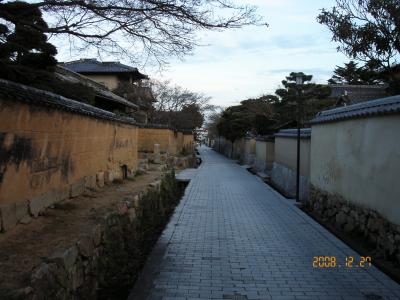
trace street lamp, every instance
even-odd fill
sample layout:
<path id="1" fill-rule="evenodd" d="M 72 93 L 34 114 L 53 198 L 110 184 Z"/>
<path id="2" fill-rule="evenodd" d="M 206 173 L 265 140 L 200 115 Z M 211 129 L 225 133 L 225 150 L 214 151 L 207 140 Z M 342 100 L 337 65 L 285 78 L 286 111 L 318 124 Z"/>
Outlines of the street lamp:
<path id="1" fill-rule="evenodd" d="M 303 74 L 299 73 L 298 72 L 295 76 L 296 80 L 296 89 L 297 111 L 297 159 L 296 180 L 296 202 L 299 203 L 300 201 L 299 197 L 300 181 L 300 135 L 301 131 L 300 127 L 301 119 L 301 87 L 303 83 Z"/>

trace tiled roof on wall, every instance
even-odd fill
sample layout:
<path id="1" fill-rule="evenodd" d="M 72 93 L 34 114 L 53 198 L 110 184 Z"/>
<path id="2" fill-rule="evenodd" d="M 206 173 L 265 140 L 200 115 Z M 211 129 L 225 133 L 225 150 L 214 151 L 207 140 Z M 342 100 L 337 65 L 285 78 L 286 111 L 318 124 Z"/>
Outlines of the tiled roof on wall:
<path id="1" fill-rule="evenodd" d="M 296 138 L 297 136 L 297 129 L 281 129 L 277 134 L 276 132 L 275 137 L 281 137 L 292 138 Z M 303 138 L 310 138 L 311 136 L 311 128 L 304 128 L 300 130 L 300 137 Z"/>
<path id="2" fill-rule="evenodd" d="M 269 135 L 265 136 L 257 136 L 254 138 L 258 141 L 274 141 L 274 135 Z"/>
<path id="3" fill-rule="evenodd" d="M 101 62 L 94 59 L 81 59 L 79 60 L 62 63 L 60 65 L 73 71 L 79 73 L 89 74 L 90 73 L 94 74 L 99 73 L 134 73 L 143 79 L 148 79 L 148 76 L 139 72 L 137 68 L 125 65 L 118 62 Z"/>
<path id="4" fill-rule="evenodd" d="M 34 105 L 53 108 L 101 119 L 137 125 L 136 121 L 132 118 L 122 117 L 111 112 L 100 109 L 85 103 L 80 102 L 46 91 L 24 85 L 6 80 L 0 79 L 0 100 L 19 101 Z"/>
<path id="5" fill-rule="evenodd" d="M 163 124 L 156 124 L 152 123 L 148 123 L 146 124 L 139 124 L 139 127 L 142 128 L 148 128 L 152 129 L 150 128 L 157 129 L 175 129 L 167 125 Z"/>
<path id="6" fill-rule="evenodd" d="M 388 97 L 364 102 L 347 106 L 337 108 L 320 112 L 312 121 L 311 119 L 311 124 L 316 124 L 321 123 L 332 122 L 347 119 L 367 117 L 378 115 L 384 115 L 391 114 L 400 113 L 400 95 Z"/>

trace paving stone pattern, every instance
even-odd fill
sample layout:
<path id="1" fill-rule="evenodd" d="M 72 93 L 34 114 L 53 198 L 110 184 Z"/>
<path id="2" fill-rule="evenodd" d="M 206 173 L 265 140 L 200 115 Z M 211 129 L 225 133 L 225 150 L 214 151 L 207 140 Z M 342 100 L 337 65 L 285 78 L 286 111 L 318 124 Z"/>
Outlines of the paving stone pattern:
<path id="1" fill-rule="evenodd" d="M 400 299 L 400 286 L 374 267 L 366 268 L 344 268 L 344 260 L 346 256 L 360 256 L 296 207 L 293 202 L 282 197 L 259 179 L 232 161 L 203 146 L 200 150 L 203 162 L 194 176 L 191 172 L 192 179 L 178 208 L 155 248 L 146 266 L 143 274 L 132 291 L 129 299 L 269 299 Z M 312 267 L 313 256 L 336 256 L 342 267 L 331 269 L 316 269 Z"/>

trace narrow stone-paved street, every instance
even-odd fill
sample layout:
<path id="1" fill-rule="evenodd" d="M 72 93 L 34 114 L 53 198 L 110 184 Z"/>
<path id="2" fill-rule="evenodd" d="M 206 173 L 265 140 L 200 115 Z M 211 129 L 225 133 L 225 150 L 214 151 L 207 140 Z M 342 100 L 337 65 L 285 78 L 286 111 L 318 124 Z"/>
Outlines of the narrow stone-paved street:
<path id="1" fill-rule="evenodd" d="M 282 197 L 259 179 L 237 164 L 206 147 L 200 147 L 203 162 L 199 169 L 191 175 L 192 179 L 178 208 L 155 248 L 144 270 L 143 274 L 132 291 L 129 299 L 400 299 L 400 286 L 374 267 L 357 267 L 349 268 L 345 266 L 345 257 L 353 256 L 357 261 L 360 256 L 300 210 L 292 202 Z M 313 268 L 313 256 L 336 256 L 338 267 L 326 269 Z"/>

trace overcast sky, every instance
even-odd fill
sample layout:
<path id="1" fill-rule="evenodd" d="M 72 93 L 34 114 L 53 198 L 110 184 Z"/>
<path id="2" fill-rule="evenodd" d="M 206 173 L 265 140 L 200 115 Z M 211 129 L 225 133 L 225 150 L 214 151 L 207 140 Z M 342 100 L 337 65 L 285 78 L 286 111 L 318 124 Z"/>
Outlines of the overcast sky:
<path id="1" fill-rule="evenodd" d="M 160 75 L 155 68 L 147 67 L 143 71 L 152 78 L 169 79 L 181 86 L 197 92 L 201 92 L 212 97 L 212 103 L 223 106 L 232 105 L 250 97 L 256 97 L 266 93 L 273 93 L 279 85 L 282 79 L 293 71 L 313 74 L 315 82 L 324 83 L 331 75 L 336 65 L 341 65 L 348 60 L 344 55 L 336 51 L 336 44 L 331 41 L 331 34 L 326 27 L 317 23 L 316 18 L 321 8 L 331 8 L 334 4 L 334 0 L 240 0 L 241 2 L 257 5 L 260 13 L 269 24 L 269 27 L 247 27 L 242 29 L 219 32 L 209 32 L 201 34 L 201 43 L 208 46 L 198 47 L 192 56 L 185 57 L 185 61 L 171 60 L 169 67 Z"/>

